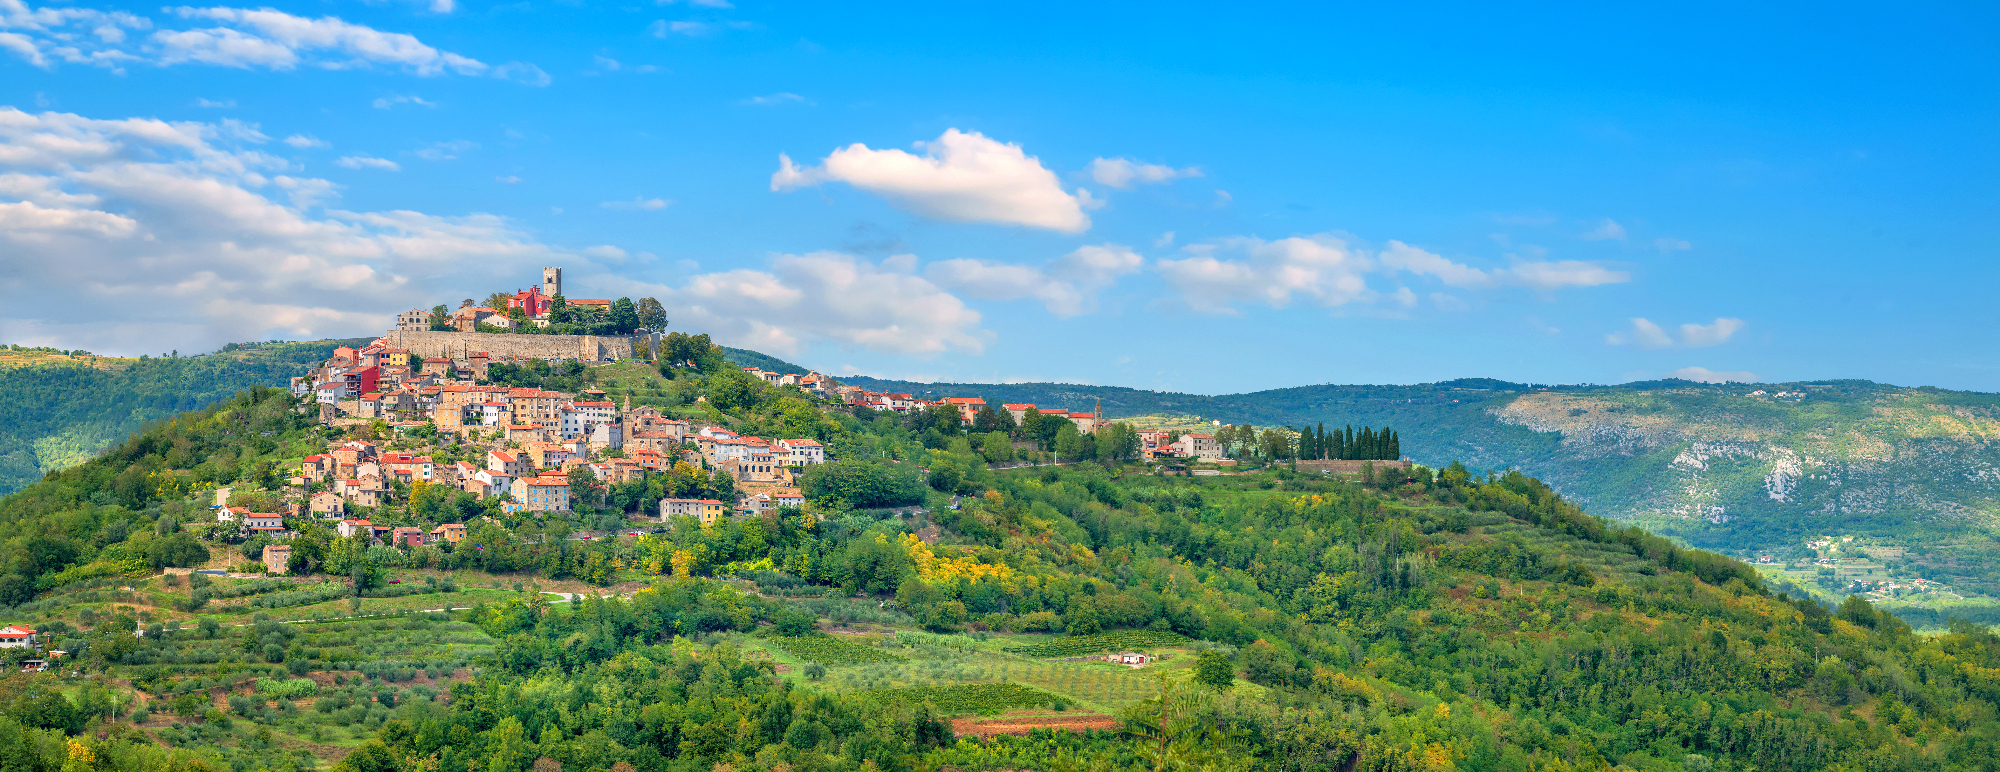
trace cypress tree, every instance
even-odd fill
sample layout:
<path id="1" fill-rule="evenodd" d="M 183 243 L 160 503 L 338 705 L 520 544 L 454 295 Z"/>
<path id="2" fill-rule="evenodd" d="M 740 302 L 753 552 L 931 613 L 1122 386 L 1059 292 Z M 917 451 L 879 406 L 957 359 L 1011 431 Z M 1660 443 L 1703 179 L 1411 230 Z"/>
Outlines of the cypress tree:
<path id="1" fill-rule="evenodd" d="M 1356 444 L 1356 437 L 1350 424 L 1345 428 L 1345 432 L 1342 444 L 1343 451 L 1341 458 L 1347 460 L 1352 460 L 1356 458 L 1357 445 Z"/>
<path id="2" fill-rule="evenodd" d="M 1360 436 L 1360 453 L 1357 457 L 1364 460 L 1372 460 L 1377 458 L 1376 436 L 1371 427 L 1364 427 Z"/>
<path id="3" fill-rule="evenodd" d="M 1391 432 L 1389 443 L 1389 460 L 1397 460 L 1401 458 L 1400 445 L 1400 439 L 1398 434 Z"/>

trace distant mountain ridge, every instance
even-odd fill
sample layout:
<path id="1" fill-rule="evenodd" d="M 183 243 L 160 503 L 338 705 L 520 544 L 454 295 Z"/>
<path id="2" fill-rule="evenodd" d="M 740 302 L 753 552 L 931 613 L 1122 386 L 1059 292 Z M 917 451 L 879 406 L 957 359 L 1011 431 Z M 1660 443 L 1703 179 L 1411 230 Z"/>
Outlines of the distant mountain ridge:
<path id="1" fill-rule="evenodd" d="M 1745 554 L 1783 549 L 1822 534 L 1863 534 L 1925 547 L 1919 561 L 1941 576 L 1989 594 L 2000 590 L 2000 395 L 1842 380 L 1778 384 L 1710 384 L 1668 379 L 1616 385 L 1533 386 L 1483 378 L 1411 385 L 1318 385 L 1214 396 L 1113 387 L 1042 383 L 1010 384 L 921 383 L 850 376 L 839 380 L 872 390 L 1089 409 L 1099 398 L 1108 417 L 1188 413 L 1230 424 L 1298 427 L 1306 424 L 1392 426 L 1399 432 L 1405 454 L 1431 466 L 1461 461 L 1480 472 L 1514 467 L 1546 481 L 1593 512 L 1685 539 L 1696 546 Z"/>

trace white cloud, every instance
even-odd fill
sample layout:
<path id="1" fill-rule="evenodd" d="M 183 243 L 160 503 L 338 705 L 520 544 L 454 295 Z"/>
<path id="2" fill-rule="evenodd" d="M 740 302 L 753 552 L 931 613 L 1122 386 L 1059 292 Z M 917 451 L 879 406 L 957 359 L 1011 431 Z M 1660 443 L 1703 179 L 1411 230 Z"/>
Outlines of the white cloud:
<path id="1" fill-rule="evenodd" d="M 1215 192 L 1215 199 L 1214 206 L 1218 208 L 1227 206 L 1233 202 L 1233 196 L 1225 190 L 1217 189 Z"/>
<path id="2" fill-rule="evenodd" d="M 196 102 L 196 106 L 206 108 L 227 109 L 234 108 L 238 105 L 235 100 L 211 100 L 204 98 L 198 98 Z"/>
<path id="3" fill-rule="evenodd" d="M 494 68 L 493 73 L 494 77 L 526 85 L 540 87 L 549 85 L 552 81 L 551 76 L 534 64 L 516 61 L 507 63 Z"/>
<path id="4" fill-rule="evenodd" d="M 608 201 L 601 204 L 603 208 L 618 210 L 652 211 L 664 209 L 671 204 L 671 200 L 659 198 L 647 199 L 643 197 L 636 197 L 631 201 Z"/>
<path id="5" fill-rule="evenodd" d="M 1190 248 L 1197 256 L 1180 260 L 1160 260 L 1155 266 L 1192 310 L 1210 314 L 1234 314 L 1236 302 L 1261 302 L 1276 308 L 1287 307 L 1297 294 L 1321 306 L 1338 306 L 1361 300 L 1372 300 L 1376 294 L 1368 288 L 1363 275 L 1374 267 L 1370 259 L 1351 248 L 1344 239 L 1330 233 L 1268 241 L 1252 237 L 1237 237 Z M 1218 259 L 1214 252 L 1240 253 L 1245 259 Z"/>
<path id="6" fill-rule="evenodd" d="M 1468 266 L 1392 239 L 1378 257 L 1384 268 L 1435 277 L 1448 286 L 1469 289 L 1485 289 L 1503 286 L 1520 286 L 1548 292 L 1565 287 L 1586 287 L 1630 281 L 1629 274 L 1594 262 L 1578 261 L 1519 261 L 1507 268 L 1487 270 Z"/>
<path id="7" fill-rule="evenodd" d="M 330 143 L 309 134 L 295 134 L 284 138 L 283 143 L 299 149 L 324 148 L 330 147 Z"/>
<path id="8" fill-rule="evenodd" d="M 979 354 L 992 334 L 980 328 L 981 314 L 925 278 L 875 265 L 850 254 L 819 252 L 803 255 L 779 255 L 768 270 L 743 269 L 697 275 L 681 286 L 631 285 L 634 296 L 642 291 L 659 299 L 679 326 L 711 332 L 721 343 L 781 354 L 797 354 L 813 341 L 925 358 L 952 351 Z"/>
<path id="9" fill-rule="evenodd" d="M 10 301 L 0 313 L 0 339 L 116 353 L 200 350 L 226 342 L 284 337 L 347 337 L 386 330 L 398 311 L 460 297 L 481 287 L 465 285 L 472 266 L 484 277 L 533 277 L 542 265 L 563 264 L 586 275 L 595 258 L 539 243 L 502 218 L 481 214 L 447 217 L 410 211 L 355 212 L 321 208 L 314 202 L 329 197 L 334 186 L 324 180 L 285 176 L 288 161 L 265 154 L 219 124 L 146 119 L 98 120 L 54 112 L 35 114 L 0 107 L 0 283 Z"/>
<path id="10" fill-rule="evenodd" d="M 453 140 L 444 142 L 435 143 L 428 147 L 415 151 L 415 155 L 425 160 L 434 161 L 455 160 L 459 154 L 478 148 L 478 143 L 465 140 Z"/>
<path id="11" fill-rule="evenodd" d="M 1662 378 L 1675 378 L 1706 383 L 1724 383 L 1731 382 L 1754 383 L 1758 381 L 1758 377 L 1753 373 L 1745 371 L 1713 371 L 1703 367 L 1691 366 L 1663 374 Z"/>
<path id="12" fill-rule="evenodd" d="M 499 176 L 495 178 L 496 181 L 501 183 L 512 184 L 521 182 L 522 178 L 518 176 L 508 175 L 506 176 Z"/>
<path id="13" fill-rule="evenodd" d="M 1156 266 L 1191 309 L 1206 313 L 1233 313 L 1236 302 L 1262 302 L 1282 309 L 1298 294 L 1326 307 L 1386 301 L 1412 308 L 1419 295 L 1406 287 L 1385 295 L 1368 288 L 1367 275 L 1380 274 L 1393 280 L 1399 272 L 1430 277 L 1449 287 L 1478 292 L 1520 287 L 1548 295 L 1561 288 L 1593 286 L 1630 281 L 1629 274 L 1594 262 L 1519 260 L 1504 268 L 1480 268 L 1453 261 L 1437 254 L 1394 240 L 1372 255 L 1341 234 L 1325 233 L 1270 242 L 1246 236 L 1183 248 L 1196 257 L 1161 261 Z M 1463 310 L 1470 306 L 1455 296 L 1433 293 L 1432 302 L 1447 310 Z M 1217 254 L 1241 253 L 1244 259 L 1225 259 Z"/>
<path id="14" fill-rule="evenodd" d="M 1612 345 L 1631 345 L 1645 349 L 1654 349 L 1677 345 L 1688 348 L 1712 347 L 1726 342 L 1747 323 L 1738 318 L 1719 318 L 1707 325 L 1689 323 L 1681 325 L 1679 342 L 1660 325 L 1643 318 L 1633 318 L 1631 330 L 1607 335 L 1606 342 Z"/>
<path id="15" fill-rule="evenodd" d="M 1674 251 L 1680 251 L 1689 250 L 1693 247 L 1690 242 L 1685 240 L 1667 237 L 1662 237 L 1654 240 L 1654 246 L 1663 253 L 1670 253 Z"/>
<path id="16" fill-rule="evenodd" d="M 1167 231 L 1153 241 L 1153 246 L 1157 248 L 1165 248 L 1169 247 L 1175 242 L 1176 234 L 1174 231 Z"/>
<path id="17" fill-rule="evenodd" d="M 398 104 L 414 104 L 425 107 L 433 108 L 437 107 L 437 103 L 428 101 L 413 95 L 395 95 L 387 97 L 381 97 L 373 100 L 372 106 L 377 109 L 388 109 Z"/>
<path id="18" fill-rule="evenodd" d="M 1579 238 L 1586 240 L 1624 240 L 1627 234 L 1623 226 L 1611 219 L 1605 218 L 1591 231 L 1580 235 Z"/>
<path id="19" fill-rule="evenodd" d="M 915 143 L 922 156 L 895 149 L 875 150 L 859 143 L 834 151 L 816 167 L 796 167 L 788 156 L 780 155 L 781 168 L 771 177 L 771 190 L 786 191 L 836 180 L 881 196 L 899 208 L 928 218 L 959 222 L 984 222 L 1028 226 L 1070 233 L 1086 231 L 1091 225 L 1080 200 L 1064 192 L 1055 174 L 1015 144 L 1002 143 L 978 133 L 949 129 L 936 140 Z"/>
<path id="20" fill-rule="evenodd" d="M 1130 189 L 1134 183 L 1149 184 L 1169 182 L 1178 178 L 1202 177 L 1202 172 L 1197 166 L 1177 170 L 1170 166 L 1138 163 L 1124 158 L 1107 159 L 1100 157 L 1093 160 L 1088 170 L 1092 178 L 1098 183 L 1121 189 Z"/>
<path id="21" fill-rule="evenodd" d="M 1627 332 L 1620 332 L 1607 335 L 1606 342 L 1612 345 L 1631 345 L 1644 349 L 1656 349 L 1674 345 L 1671 336 L 1657 324 L 1644 318 L 1631 318 L 1632 328 Z"/>
<path id="22" fill-rule="evenodd" d="M 163 28 L 134 41 L 125 32 L 154 29 L 153 19 L 124 12 L 104 12 L 85 9 L 31 8 L 22 0 L 0 0 L 0 27 L 17 31 L 0 32 L 0 46 L 36 66 L 48 68 L 58 62 L 106 67 L 118 71 L 131 64 L 162 66 L 193 64 L 286 71 L 303 66 L 330 69 L 353 69 L 389 65 L 419 76 L 490 74 L 535 85 L 544 85 L 548 77 L 533 65 L 515 62 L 495 68 L 477 60 L 429 46 L 412 35 L 378 30 L 330 16 L 307 18 L 271 9 L 165 7 L 166 23 L 187 28 Z M 452 0 L 432 0 L 433 11 L 452 11 Z"/>
<path id="23" fill-rule="evenodd" d="M 354 169 L 370 168 L 391 171 L 400 171 L 400 165 L 391 160 L 358 154 L 342 157 L 336 160 L 336 164 L 345 168 Z"/>
<path id="24" fill-rule="evenodd" d="M 1683 344 L 1689 347 L 1709 347 L 1719 345 L 1727 341 L 1737 332 L 1745 326 L 1745 321 L 1735 318 L 1717 318 L 1713 323 L 1706 325 L 1689 323 L 1681 325 L 1682 338 Z"/>
<path id="25" fill-rule="evenodd" d="M 797 94 L 788 92 L 780 92 L 771 95 L 757 96 L 742 100 L 739 104 L 762 106 L 773 106 L 798 103 L 813 104 L 812 100 Z"/>
<path id="26" fill-rule="evenodd" d="M 657 20 L 647 27 L 647 33 L 657 38 L 665 38 L 671 35 L 680 35 L 694 37 L 706 35 L 725 29 L 747 29 L 754 26 L 747 22 L 734 21 L 718 22 L 708 22 L 688 20 Z"/>
<path id="27" fill-rule="evenodd" d="M 335 69 L 381 64 L 399 65 L 420 76 L 435 76 L 449 71 L 469 76 L 485 72 L 489 66 L 475 60 L 426 45 L 410 34 L 384 32 L 329 16 L 313 20 L 270 9 L 204 8 L 179 7 L 172 11 L 182 18 L 216 22 L 225 26 L 203 29 L 155 32 L 154 39 L 162 47 L 161 64 L 193 61 L 224 66 L 290 69 L 302 63 Z"/>
<path id="28" fill-rule="evenodd" d="M 1042 302 L 1048 311 L 1059 316 L 1074 316 L 1095 310 L 1097 294 L 1115 283 L 1118 278 L 1137 272 L 1144 262 L 1142 257 L 1127 247 L 1113 244 L 1084 246 L 1042 267 L 986 262 L 968 259 L 947 260 L 931 264 L 925 273 L 933 282 L 976 298 L 995 300 L 1035 299 Z"/>

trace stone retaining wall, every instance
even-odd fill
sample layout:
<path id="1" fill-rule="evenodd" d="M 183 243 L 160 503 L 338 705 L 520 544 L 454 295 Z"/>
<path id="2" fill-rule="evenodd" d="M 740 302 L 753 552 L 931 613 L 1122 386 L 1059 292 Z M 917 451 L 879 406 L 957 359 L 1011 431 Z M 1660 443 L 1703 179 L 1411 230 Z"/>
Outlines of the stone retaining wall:
<path id="1" fill-rule="evenodd" d="M 652 336 L 539 335 L 531 334 L 390 331 L 385 336 L 386 346 L 406 349 L 415 357 L 441 357 L 459 360 L 467 359 L 472 353 L 485 352 L 494 362 L 520 359 L 578 359 L 586 361 L 609 361 L 635 358 L 635 350 Z"/>

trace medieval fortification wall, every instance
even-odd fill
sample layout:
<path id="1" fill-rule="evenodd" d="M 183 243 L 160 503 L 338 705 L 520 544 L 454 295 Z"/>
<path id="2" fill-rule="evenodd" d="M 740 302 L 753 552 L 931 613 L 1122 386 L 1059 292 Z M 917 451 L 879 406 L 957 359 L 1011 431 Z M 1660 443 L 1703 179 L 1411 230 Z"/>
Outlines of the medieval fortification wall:
<path id="1" fill-rule="evenodd" d="M 579 359 L 587 361 L 609 361 L 635 358 L 635 351 L 650 340 L 650 336 L 538 335 L 530 334 L 477 333 L 391 330 L 384 337 L 388 347 L 407 349 L 413 356 L 464 359 L 475 353 L 484 351 L 494 362 L 521 359 Z"/>

